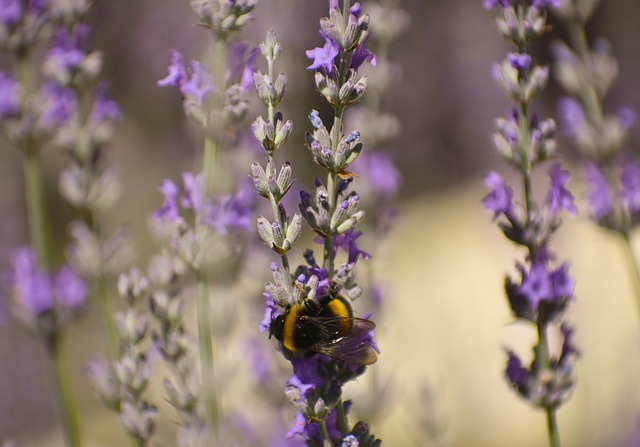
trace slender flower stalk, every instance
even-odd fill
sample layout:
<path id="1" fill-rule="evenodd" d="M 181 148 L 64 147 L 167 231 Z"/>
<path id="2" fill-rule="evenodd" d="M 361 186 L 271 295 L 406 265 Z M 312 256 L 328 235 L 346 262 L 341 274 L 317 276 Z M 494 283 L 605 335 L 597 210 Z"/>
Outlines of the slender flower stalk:
<path id="1" fill-rule="evenodd" d="M 607 111 L 603 103 L 618 74 L 618 66 L 608 42 L 600 38 L 590 42 L 587 37 L 586 26 L 593 10 L 599 2 L 582 0 L 573 2 L 562 1 L 558 12 L 567 29 L 567 42 L 555 42 L 554 49 L 556 64 L 556 78 L 568 95 L 559 101 L 558 108 L 563 130 L 578 149 L 585 163 L 590 217 L 596 224 L 622 237 L 633 278 L 637 308 L 640 313 L 640 265 L 632 233 L 640 220 L 640 163 L 628 148 L 629 133 L 637 121 L 636 114 L 629 106 L 620 107 L 615 114 Z"/>
<path id="2" fill-rule="evenodd" d="M 243 96 L 250 82 L 245 74 L 251 71 L 253 52 L 246 53 L 246 47 L 234 44 L 233 52 L 231 37 L 247 23 L 256 4 L 256 0 L 197 0 L 190 5 L 200 20 L 199 24 L 211 33 L 215 39 L 214 65 L 210 71 L 199 62 L 193 60 L 188 71 L 184 66 L 181 55 L 174 51 L 168 77 L 160 81 L 158 85 L 178 87 L 183 96 L 185 113 L 202 127 L 205 134 L 201 174 L 184 173 L 185 195 L 181 200 L 183 207 L 193 211 L 193 224 L 187 223 L 179 214 L 176 203 L 177 187 L 171 182 L 166 180 L 161 189 L 165 196 L 165 204 L 154 216 L 157 225 L 172 227 L 173 239 L 170 243 L 174 252 L 194 271 L 197 284 L 197 318 L 200 371 L 206 425 L 205 430 L 196 427 L 206 445 L 220 443 L 221 421 L 216 385 L 215 353 L 212 303 L 216 278 L 215 273 L 223 263 L 230 263 L 231 246 L 238 241 L 227 234 L 229 229 L 247 230 L 244 220 L 251 209 L 238 198 L 215 197 L 218 154 L 225 142 L 225 134 L 242 121 L 247 109 Z"/>
<path id="3" fill-rule="evenodd" d="M 273 261 L 271 268 L 274 281 L 266 284 L 267 305 L 261 331 L 267 331 L 279 341 L 282 353 L 292 364 L 294 374 L 287 383 L 286 395 L 298 410 L 295 426 L 287 436 L 302 436 L 309 446 L 353 445 L 376 446 L 382 442 L 369 434 L 369 427 L 361 422 L 352 427 L 347 420 L 348 405 L 342 400 L 342 385 L 363 373 L 366 366 L 375 362 L 377 349 L 371 333 L 375 325 L 367 319 L 354 318 L 350 303 L 361 295 L 362 289 L 355 283 L 355 265 L 362 252 L 355 242 L 353 227 L 365 216 L 358 208 L 359 194 L 346 192 L 354 176 L 347 170 L 363 149 L 358 131 L 343 135 L 344 113 L 348 106 L 360 99 L 366 87 L 366 78 L 358 76 L 357 70 L 364 61 L 375 63 L 375 56 L 363 47 L 368 37 L 369 15 L 363 14 L 359 2 L 353 5 L 347 0 L 339 7 L 337 0 L 331 0 L 329 15 L 320 21 L 325 45 L 306 52 L 313 62 L 308 68 L 315 71 L 316 87 L 334 109 L 331 130 L 326 128 L 318 112 L 314 110 L 308 115 L 315 132 L 306 134 L 305 140 L 314 161 L 327 171 L 326 185 L 316 177 L 314 196 L 302 190 L 299 211 L 289 219 L 282 199 L 291 187 L 291 166 L 287 163 L 276 169 L 275 152 L 280 151 L 292 128 L 292 123 L 275 110 L 285 93 L 286 77 L 282 73 L 274 80 L 273 63 L 282 50 L 273 32 L 269 32 L 260 47 L 269 67 L 266 75 L 259 71 L 253 76 L 258 95 L 267 107 L 267 120 L 259 116 L 252 125 L 254 134 L 269 156 L 266 167 L 254 162 L 251 169 L 257 193 L 270 201 L 273 212 L 273 222 L 262 216 L 257 221 L 258 232 L 264 243 L 280 256 L 280 265 Z M 318 265 L 312 250 L 307 249 L 304 255 L 308 265 L 301 265 L 293 273 L 287 254 L 299 237 L 303 217 L 318 236 L 317 241 L 323 245 L 323 261 Z M 337 266 L 336 261 L 339 248 L 346 253 L 348 259 Z"/>
<path id="4" fill-rule="evenodd" d="M 494 220 L 501 219 L 498 225 L 508 239 L 527 250 L 525 263 L 516 262 L 520 280 L 507 277 L 505 283 L 506 293 L 514 316 L 535 326 L 538 337 L 531 364 L 528 369 L 514 352 L 508 351 L 506 377 L 511 386 L 532 405 L 545 411 L 550 446 L 560 446 L 560 439 L 556 418 L 557 409 L 569 396 L 573 386 L 572 369 L 577 352 L 571 343 L 572 329 L 564 322 L 560 328 L 564 338 L 561 354 L 552 355 L 548 340 L 548 331 L 552 323 L 558 321 L 573 295 L 574 284 L 568 273 L 568 263 L 554 267 L 555 256 L 549 246 L 551 238 L 561 224 L 560 212 L 577 213 L 573 197 L 566 187 L 570 174 L 556 162 L 548 170 L 551 183 L 545 204 L 540 205 L 533 199 L 532 170 L 553 155 L 555 123 L 550 119 L 540 120 L 529 112 L 529 104 L 546 86 L 549 68 L 538 66 L 528 52 L 533 41 L 546 31 L 546 5 L 557 6 L 554 0 L 484 0 L 485 9 L 499 9 L 497 22 L 500 33 L 515 45 L 517 52 L 509 54 L 505 60 L 494 67 L 494 76 L 517 106 L 508 117 L 496 119 L 497 132 L 493 138 L 501 156 L 521 174 L 523 185 L 523 204 L 513 201 L 513 191 L 497 172 L 490 172 L 483 179 L 490 192 L 483 200 L 484 207 L 494 215 Z"/>

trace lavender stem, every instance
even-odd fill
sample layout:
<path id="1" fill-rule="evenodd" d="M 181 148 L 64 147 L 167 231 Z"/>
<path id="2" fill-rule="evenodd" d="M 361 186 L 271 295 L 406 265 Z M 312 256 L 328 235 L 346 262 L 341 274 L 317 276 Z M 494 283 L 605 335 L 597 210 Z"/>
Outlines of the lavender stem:
<path id="1" fill-rule="evenodd" d="M 47 345 L 48 350 L 54 365 L 54 378 L 57 389 L 57 395 L 66 441 L 68 447 L 77 447 L 81 446 L 78 421 L 76 417 L 77 413 L 69 384 L 69 376 L 63 360 L 63 345 L 60 333 L 55 333 L 50 336 Z"/>

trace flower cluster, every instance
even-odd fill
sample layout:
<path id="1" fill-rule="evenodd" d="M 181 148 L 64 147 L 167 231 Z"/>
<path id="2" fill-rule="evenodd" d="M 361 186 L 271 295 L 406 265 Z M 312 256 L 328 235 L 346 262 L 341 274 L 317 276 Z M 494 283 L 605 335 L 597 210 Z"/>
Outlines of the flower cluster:
<path id="1" fill-rule="evenodd" d="M 50 274 L 39 267 L 34 251 L 29 248 L 22 248 L 14 253 L 11 260 L 12 267 L 11 274 L 12 290 L 9 303 L 12 313 L 16 319 L 36 333 L 48 337 L 58 332 L 75 319 L 83 308 L 88 294 L 88 289 L 85 283 L 71 266 L 67 265 L 62 267 L 54 274 Z"/>
<path id="2" fill-rule="evenodd" d="M 272 263 L 273 282 L 267 283 L 265 317 L 259 328 L 279 340 L 281 352 L 292 364 L 294 374 L 287 383 L 286 394 L 297 410 L 296 423 L 287 436 L 301 435 L 310 446 L 331 444 L 373 446 L 381 443 L 370 433 L 367 424 L 360 422 L 351 428 L 346 418 L 351 403 L 342 401 L 342 386 L 362 374 L 366 366 L 376 361 L 378 349 L 372 335 L 374 324 L 367 318 L 354 318 L 350 303 L 361 295 L 363 289 L 356 284 L 355 269 L 358 259 L 369 257 L 356 242 L 361 233 L 354 230 L 365 214 L 359 208 L 360 194 L 348 190 L 355 177 L 349 168 L 363 149 L 358 130 L 343 135 L 343 116 L 346 108 L 361 98 L 366 88 L 366 77 L 358 75 L 358 68 L 367 61 L 375 65 L 375 56 L 364 47 L 371 34 L 368 30 L 369 16 L 363 13 L 359 3 L 344 1 L 341 9 L 337 0 L 330 0 L 330 15 L 320 20 L 324 46 L 306 52 L 312 63 L 307 69 L 314 70 L 317 89 L 334 108 L 334 122 L 330 129 L 325 126 L 319 113 L 315 110 L 308 116 L 315 131 L 306 133 L 305 140 L 314 162 L 327 172 L 327 181 L 315 178 L 315 193 L 302 192 L 298 211 L 290 219 L 281 200 L 291 187 L 291 166 L 287 163 L 276 169 L 275 155 L 287 139 L 292 127 L 275 109 L 284 96 L 287 80 L 283 73 L 274 78 L 273 65 L 282 48 L 270 31 L 260 49 L 268 64 L 268 73 L 257 72 L 254 79 L 258 94 L 268 108 L 267 118 L 258 118 L 253 125 L 254 134 L 269 156 L 266 168 L 254 162 L 252 171 L 256 192 L 270 201 L 274 220 L 258 217 L 258 231 L 265 244 L 280 256 L 281 264 Z M 324 245 L 323 260 L 319 265 L 311 248 L 304 252 L 306 263 L 291 271 L 288 254 L 300 236 L 303 218 L 317 235 L 317 242 Z M 337 265 L 342 251 L 347 259 Z"/>
<path id="3" fill-rule="evenodd" d="M 640 220 L 640 162 L 632 156 L 626 148 L 630 131 L 636 122 L 636 113 L 629 107 L 621 107 L 614 113 L 608 113 L 603 106 L 603 102 L 618 73 L 618 64 L 612 54 L 610 45 L 604 39 L 598 39 L 590 46 L 586 37 L 585 26 L 595 2 L 582 1 L 564 5 L 561 15 L 569 30 L 569 45 L 563 42 L 556 42 L 554 49 L 557 79 L 568 95 L 559 101 L 558 107 L 562 128 L 578 149 L 580 154 L 585 160 L 586 178 L 588 193 L 589 215 L 599 225 L 628 237 L 629 232 Z"/>
<path id="4" fill-rule="evenodd" d="M 114 318 L 120 345 L 119 357 L 111 369 L 105 361 L 95 360 L 89 363 L 87 373 L 92 381 L 98 395 L 108 407 L 118 412 L 121 424 L 126 434 L 141 445 L 155 432 L 155 417 L 158 410 L 142 397 L 148 387 L 152 371 L 149 363 L 150 349 L 147 345 L 149 324 L 147 315 L 136 309 L 137 304 L 147 300 L 149 282 L 139 271 L 134 269 L 128 274 L 122 274 L 119 279 L 118 286 L 120 296 L 124 299 L 127 305 L 126 312 L 117 312 Z"/>
<path id="5" fill-rule="evenodd" d="M 564 340 L 562 351 L 558 356 L 551 354 L 547 339 L 548 326 L 560 320 L 567 305 L 573 298 L 574 283 L 568 272 L 568 264 L 558 262 L 549 245 L 552 237 L 561 224 L 560 213 L 565 211 L 573 214 L 577 212 L 572 195 L 567 188 L 569 173 L 556 162 L 548 168 L 550 184 L 545 203 L 536 203 L 533 198 L 532 170 L 553 155 L 555 144 L 554 136 L 555 125 L 552 119 L 539 120 L 535 115 L 528 116 L 528 104 L 544 89 L 548 76 L 548 67 L 538 66 L 527 52 L 531 41 L 544 33 L 546 17 L 545 5 L 555 6 L 556 2 L 535 0 L 530 3 L 521 1 L 485 1 L 485 9 L 499 9 L 497 23 L 502 34 L 516 46 L 519 52 L 509 54 L 505 60 L 494 67 L 494 76 L 517 106 L 506 118 L 499 118 L 496 122 L 497 131 L 494 136 L 497 149 L 504 160 L 521 173 L 524 189 L 524 204 L 514 200 L 514 193 L 502 176 L 496 172 L 490 172 L 484 178 L 485 185 L 491 190 L 482 202 L 507 238 L 516 244 L 527 249 L 526 261 L 515 263 L 520 277 L 507 277 L 505 283 L 506 292 L 514 317 L 535 325 L 539 339 L 534 348 L 534 357 L 527 368 L 514 352 L 508 351 L 506 377 L 509 383 L 519 394 L 533 405 L 546 410 L 549 422 L 549 434 L 552 445 L 557 445 L 558 434 L 555 422 L 555 411 L 568 397 L 573 385 L 572 371 L 577 353 L 571 338 L 573 331 L 567 323 L 560 325 Z"/>

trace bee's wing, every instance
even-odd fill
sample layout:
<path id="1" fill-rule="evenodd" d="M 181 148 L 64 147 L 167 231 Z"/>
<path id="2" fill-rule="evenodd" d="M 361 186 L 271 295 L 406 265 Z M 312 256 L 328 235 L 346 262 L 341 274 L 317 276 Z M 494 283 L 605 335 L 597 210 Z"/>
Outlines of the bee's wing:
<path id="1" fill-rule="evenodd" d="M 340 338 L 328 344 L 318 347 L 318 352 L 339 360 L 349 363 L 361 365 L 373 365 L 377 360 L 377 354 L 373 347 L 367 342 L 369 335 L 375 327 L 375 323 L 369 320 L 354 317 L 351 319 L 353 323 L 349 335 Z"/>

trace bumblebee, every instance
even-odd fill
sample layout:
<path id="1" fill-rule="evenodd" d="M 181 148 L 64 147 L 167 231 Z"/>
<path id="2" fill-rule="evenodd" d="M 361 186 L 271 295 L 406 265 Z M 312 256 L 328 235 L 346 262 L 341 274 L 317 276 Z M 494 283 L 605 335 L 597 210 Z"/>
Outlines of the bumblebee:
<path id="1" fill-rule="evenodd" d="M 347 300 L 341 297 L 333 297 L 329 296 L 320 300 L 306 298 L 301 304 L 294 305 L 286 309 L 285 313 L 273 318 L 270 325 L 270 337 L 273 336 L 280 342 L 286 357 L 291 358 L 309 357 L 315 354 L 320 353 L 345 362 L 360 365 L 370 365 L 376 362 L 377 355 L 373 347 L 366 343 L 366 339 L 375 327 L 375 322 L 353 316 L 353 312 L 351 306 Z"/>

